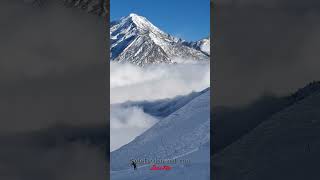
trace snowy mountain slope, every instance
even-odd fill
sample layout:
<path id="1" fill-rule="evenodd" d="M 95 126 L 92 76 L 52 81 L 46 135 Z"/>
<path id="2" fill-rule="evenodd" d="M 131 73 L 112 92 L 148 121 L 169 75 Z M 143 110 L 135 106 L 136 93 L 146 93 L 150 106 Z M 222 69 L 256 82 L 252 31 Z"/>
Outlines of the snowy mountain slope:
<path id="1" fill-rule="evenodd" d="M 145 18 L 136 14 L 131 13 L 129 16 L 121 18 L 119 21 L 115 21 L 111 22 L 110 34 L 111 42 L 111 61 L 128 62 L 142 66 L 146 64 L 174 63 L 176 58 L 182 59 L 193 60 L 209 60 L 209 56 L 201 51 L 194 48 L 188 46 L 184 44 L 182 40 L 174 37 L 162 31 Z"/>
<path id="2" fill-rule="evenodd" d="M 141 179 L 164 180 L 162 179 L 178 180 L 185 179 L 189 179 L 210 180 L 210 173 L 209 160 L 208 155 L 210 154 L 210 150 L 209 143 L 206 143 L 198 149 L 191 151 L 180 156 L 174 157 L 177 161 L 184 160 L 191 160 L 191 163 L 187 164 L 180 164 L 176 165 L 169 171 L 150 171 L 150 165 L 139 166 L 137 171 L 130 169 L 119 171 L 112 171 L 111 176 L 113 180 L 122 180 Z"/>
<path id="3" fill-rule="evenodd" d="M 320 149 L 320 93 L 319 89 L 315 91 L 313 84 L 297 92 L 298 95 L 309 94 L 305 98 L 297 100 L 290 106 L 272 116 L 239 140 L 226 148 L 222 151 L 214 156 L 213 160 L 214 164 L 214 179 L 231 180 L 235 179 L 242 180 L 248 180 L 287 179 L 293 180 L 304 179 L 310 179 L 315 180 L 319 178 L 318 165 L 320 161 L 320 157 L 319 153 Z M 312 90 L 312 94 L 308 93 Z"/>
<path id="4" fill-rule="evenodd" d="M 194 42 L 184 42 L 182 43 L 188 46 L 196 49 L 201 51 L 206 54 L 210 56 L 210 38 L 205 38 L 198 41 Z"/>
<path id="5" fill-rule="evenodd" d="M 129 101 L 124 103 L 110 104 L 110 131 L 111 135 L 110 144 L 110 152 L 111 152 L 130 142 L 135 138 L 144 133 L 148 129 L 154 125 L 157 121 L 161 120 L 166 117 L 173 113 L 188 103 L 195 98 L 206 92 L 194 92 L 187 95 L 178 96 L 173 98 L 162 99 L 153 101 L 139 101 L 135 102 Z"/>
<path id="6" fill-rule="evenodd" d="M 283 97 L 272 96 L 264 96 L 258 99 L 252 103 L 246 106 L 242 107 L 214 107 L 212 113 L 213 111 L 213 118 L 215 119 L 213 127 L 213 134 L 214 140 L 212 145 L 213 147 L 212 151 L 214 154 L 236 141 L 262 123 L 267 120 L 272 116 L 277 113 L 302 100 L 320 91 L 320 82 L 312 82 L 295 92 L 291 95 Z"/>
<path id="7" fill-rule="evenodd" d="M 160 121 L 128 144 L 111 153 L 111 171 L 122 171 L 130 168 L 128 165 L 130 159 L 145 159 L 143 158 L 152 159 L 169 159 L 196 151 L 205 144 L 209 143 L 210 113 L 210 90 L 206 88 L 201 95 L 192 100 L 184 106 Z M 209 167 L 209 153 L 206 153 L 207 158 L 206 166 Z M 173 167 L 174 169 L 181 164 L 174 164 Z M 193 171 L 189 167 L 186 171 Z M 209 144 L 205 147 L 209 148 Z M 193 159 L 191 162 L 197 160 Z"/>
<path id="8" fill-rule="evenodd" d="M 292 101 L 288 101 L 287 98 L 270 96 L 264 96 L 250 104 L 243 107 L 214 107 L 212 111 L 213 113 L 213 119 L 216 119 L 213 123 L 212 138 L 213 136 L 212 151 L 214 154 L 236 141 L 244 135 L 246 134 L 263 122 L 267 120 L 274 114 L 282 110 L 290 105 Z"/>
<path id="9" fill-rule="evenodd" d="M 316 93 L 320 92 L 320 81 L 315 81 L 313 82 L 312 82 L 306 85 L 305 87 L 301 88 L 293 94 L 287 98 L 293 103 L 294 103 L 305 98 L 310 96 Z"/>

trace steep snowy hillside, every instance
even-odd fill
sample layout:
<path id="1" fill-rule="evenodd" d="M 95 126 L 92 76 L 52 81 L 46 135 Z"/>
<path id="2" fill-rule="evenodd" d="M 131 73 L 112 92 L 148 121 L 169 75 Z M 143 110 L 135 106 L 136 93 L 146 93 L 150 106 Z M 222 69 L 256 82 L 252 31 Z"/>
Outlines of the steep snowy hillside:
<path id="1" fill-rule="evenodd" d="M 210 163 L 209 165 L 210 146 L 209 142 L 202 145 L 197 149 L 188 153 L 175 157 L 178 163 L 181 159 L 181 161 L 189 160 L 192 162 L 188 164 L 177 164 L 169 171 L 154 171 L 150 170 L 150 165 L 139 166 L 137 171 L 130 169 L 119 171 L 111 171 L 111 180 L 122 180 L 143 179 L 162 180 L 166 179 L 171 180 L 181 180 L 186 179 L 195 180 L 193 179 L 202 180 L 210 180 Z"/>
<path id="2" fill-rule="evenodd" d="M 194 48 L 188 46 L 184 44 L 182 40 L 174 37 L 162 31 L 154 25 L 144 17 L 132 13 L 128 16 L 122 18 L 118 21 L 111 22 L 110 36 L 111 40 L 111 61 L 128 62 L 142 66 L 146 64 L 173 63 L 175 62 L 175 59 L 196 60 L 209 60 L 209 55 L 201 51 Z"/>
<path id="3" fill-rule="evenodd" d="M 307 179 L 315 180 L 319 178 L 319 174 L 318 165 L 320 161 L 320 157 L 319 153 L 320 149 L 320 94 L 319 83 L 313 83 L 299 91 L 292 96 L 296 101 L 286 108 L 270 117 L 246 135 L 234 143 L 227 147 L 213 158 L 214 166 L 214 178 L 222 180 L 253 180 L 288 179 L 292 180 Z"/>
<path id="4" fill-rule="evenodd" d="M 111 163 L 112 179 L 127 179 L 133 175 L 128 164 L 131 159 L 147 159 L 151 160 L 156 159 L 167 159 L 186 158 L 190 158 L 191 163 L 187 165 L 178 163 L 172 165 L 172 173 L 166 174 L 167 175 L 178 176 L 179 172 L 185 174 L 179 177 L 188 177 L 198 173 L 202 174 L 203 179 L 209 179 L 209 154 L 210 108 L 210 90 L 206 89 L 188 103 L 165 118 L 161 120 L 141 135 L 136 138 L 128 144 L 111 153 Z M 160 174 L 150 172 L 150 164 L 139 164 L 139 172 L 141 176 L 147 175 L 154 178 Z M 123 172 L 127 173 L 127 175 L 123 175 Z M 172 179 L 171 176 L 167 179 Z"/>
<path id="5" fill-rule="evenodd" d="M 316 93 L 320 93 L 320 82 L 312 82 L 297 91 L 291 95 L 283 97 L 280 97 L 271 95 L 264 96 L 249 104 L 245 106 L 239 107 L 214 107 L 212 111 L 213 113 L 213 118 L 215 119 L 213 127 L 213 133 L 212 135 L 214 138 L 212 146 L 212 153 L 216 153 L 236 141 L 249 132 L 265 121 L 266 121 L 275 114 L 279 112 Z"/>
<path id="6" fill-rule="evenodd" d="M 196 49 L 199 50 L 208 55 L 210 55 L 210 38 L 205 38 L 198 41 L 194 42 L 183 42 L 184 44 L 188 46 Z"/>

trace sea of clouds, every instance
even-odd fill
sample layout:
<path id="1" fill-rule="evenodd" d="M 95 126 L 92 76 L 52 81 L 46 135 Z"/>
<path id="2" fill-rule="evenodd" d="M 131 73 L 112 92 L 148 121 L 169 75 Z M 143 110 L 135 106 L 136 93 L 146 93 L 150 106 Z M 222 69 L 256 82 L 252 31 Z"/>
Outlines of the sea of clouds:
<path id="1" fill-rule="evenodd" d="M 168 98 L 172 98 L 178 95 L 185 95 L 195 91 L 200 91 L 208 87 L 210 83 L 210 67 L 208 62 L 202 63 L 169 64 L 153 65 L 145 67 L 141 67 L 129 64 L 110 63 L 110 98 L 111 104 L 129 101 L 154 100 Z"/>
<path id="2" fill-rule="evenodd" d="M 179 95 L 186 95 L 195 91 L 200 91 L 210 86 L 210 67 L 209 62 L 199 62 L 183 61 L 187 63 L 171 64 L 164 64 L 152 65 L 141 67 L 130 64 L 111 62 L 110 67 L 110 100 L 111 104 L 110 111 L 110 131 L 111 135 L 110 140 L 110 151 L 113 151 L 128 143 L 148 129 L 159 120 L 157 118 L 145 113 L 142 108 L 134 106 L 123 106 L 122 103 L 129 101 L 153 101 L 168 98 L 173 98 Z"/>

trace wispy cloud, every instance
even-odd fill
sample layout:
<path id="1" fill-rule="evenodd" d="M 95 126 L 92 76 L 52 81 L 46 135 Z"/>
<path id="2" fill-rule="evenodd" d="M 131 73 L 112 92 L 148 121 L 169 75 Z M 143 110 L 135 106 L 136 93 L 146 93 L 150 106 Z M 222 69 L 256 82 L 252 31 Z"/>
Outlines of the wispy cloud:
<path id="1" fill-rule="evenodd" d="M 190 63 L 170 65 L 162 64 L 164 65 L 153 65 L 143 68 L 129 64 L 125 64 L 111 63 L 110 83 L 110 97 L 111 103 L 119 103 L 127 101 L 153 100 L 167 98 L 171 98 L 180 95 L 188 94 L 193 91 L 200 91 L 210 86 L 210 70 L 209 63 Z"/>
<path id="2" fill-rule="evenodd" d="M 111 64 L 110 92 L 111 106 L 110 113 L 111 141 L 110 150 L 112 151 L 128 143 L 156 123 L 158 119 L 144 112 L 140 107 L 130 106 L 126 106 L 118 103 L 123 103 L 127 101 L 140 101 L 145 100 L 149 101 L 167 98 L 172 98 L 181 95 L 188 94 L 193 91 L 200 91 L 210 86 L 210 70 L 209 63 L 196 63 L 193 61 L 182 60 L 176 59 L 177 62 L 186 62 L 179 64 L 171 64 L 151 65 L 142 68 L 131 64 L 121 64 L 113 62 Z"/>

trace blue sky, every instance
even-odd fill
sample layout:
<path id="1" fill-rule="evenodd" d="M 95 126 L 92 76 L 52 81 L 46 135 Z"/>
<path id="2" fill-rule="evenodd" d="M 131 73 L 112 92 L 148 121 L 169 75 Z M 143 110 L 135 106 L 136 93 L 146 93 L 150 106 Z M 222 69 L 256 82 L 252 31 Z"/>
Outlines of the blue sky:
<path id="1" fill-rule="evenodd" d="M 210 0 L 142 0 L 110 0 L 110 16 L 111 20 L 116 20 L 131 13 L 135 13 L 139 15 L 144 16 L 151 21 L 154 25 L 158 27 L 162 30 L 174 36 L 179 37 L 186 40 L 193 41 L 201 39 L 210 35 Z"/>

